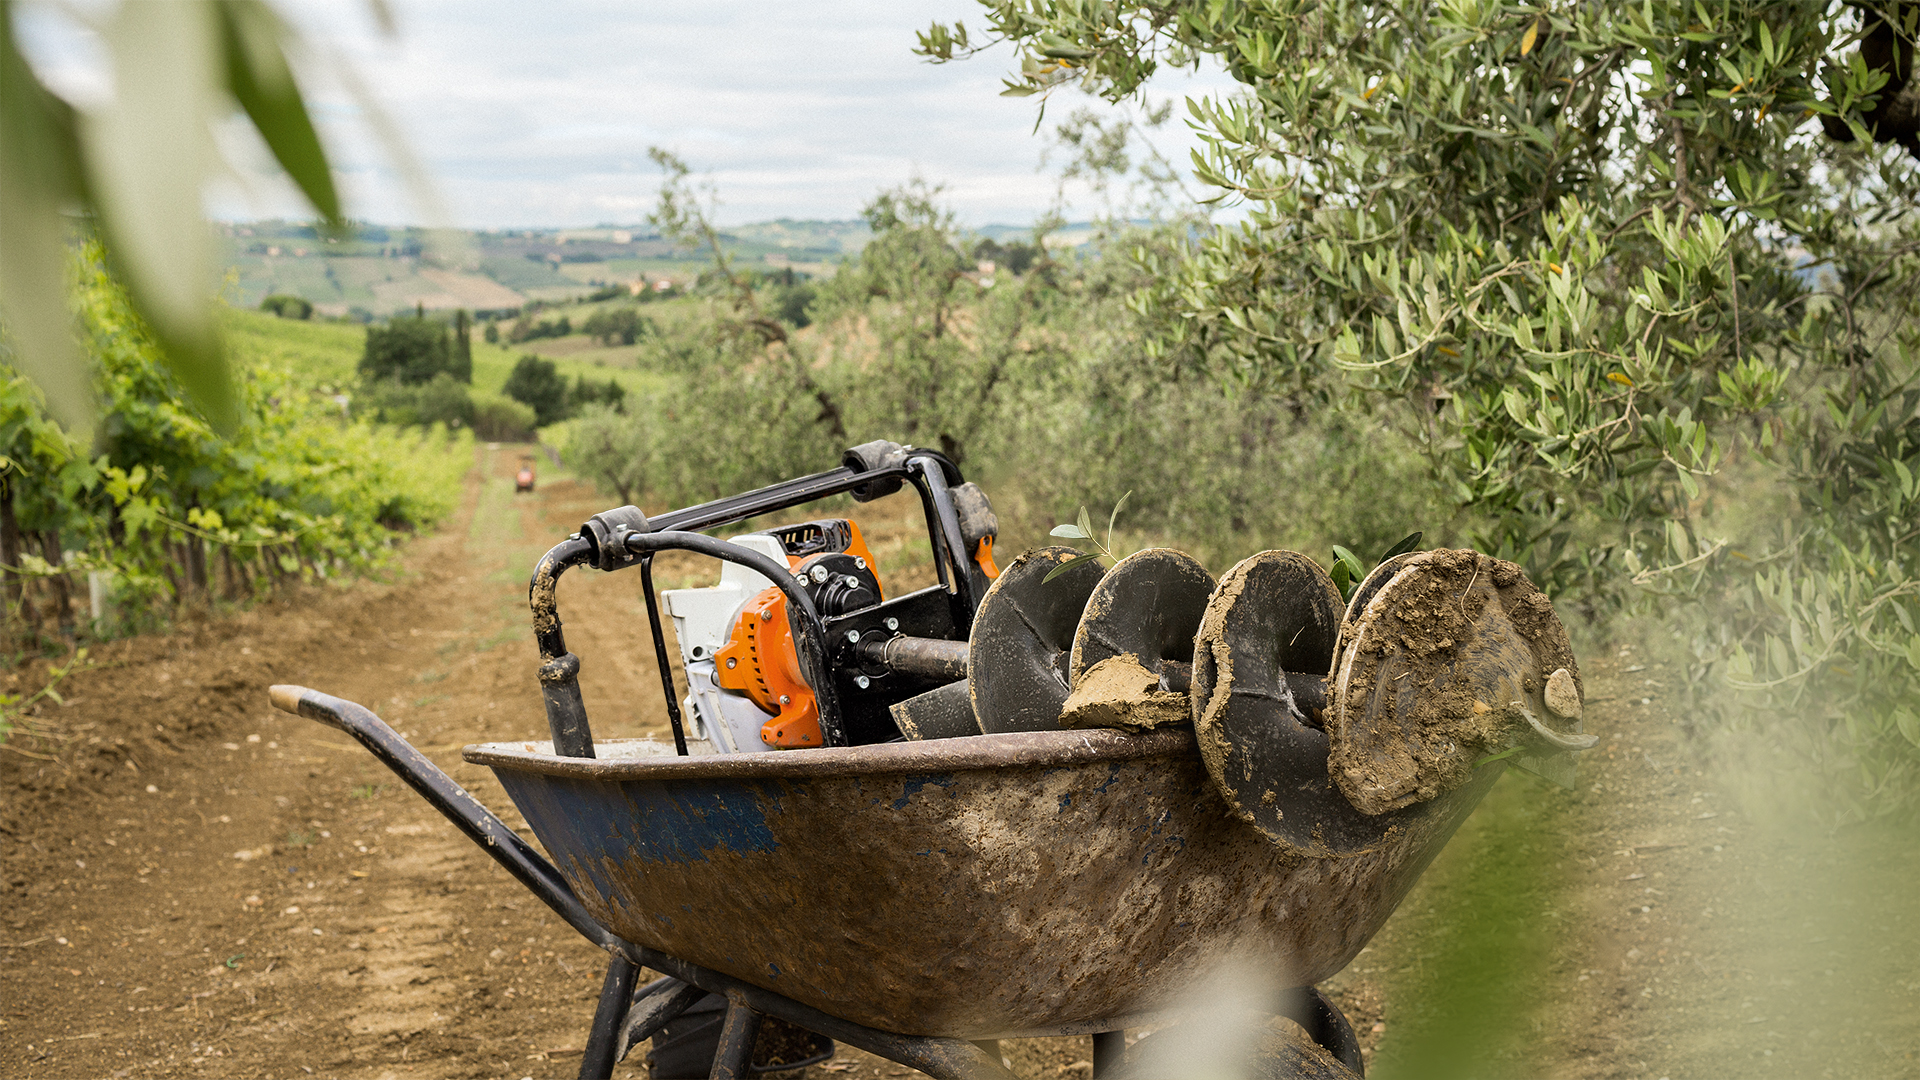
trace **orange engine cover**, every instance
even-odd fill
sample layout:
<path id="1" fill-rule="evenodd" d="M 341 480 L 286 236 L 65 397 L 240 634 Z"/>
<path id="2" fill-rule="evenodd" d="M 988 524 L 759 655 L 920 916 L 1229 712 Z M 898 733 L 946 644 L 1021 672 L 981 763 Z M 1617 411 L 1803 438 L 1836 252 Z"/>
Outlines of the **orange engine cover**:
<path id="1" fill-rule="evenodd" d="M 716 681 L 722 688 L 743 692 L 761 708 L 776 715 L 762 727 L 762 741 L 782 749 L 823 746 L 817 700 L 802 675 L 783 591 L 769 587 L 749 600 L 743 608 L 728 643 L 715 653 Z"/>
<path id="2" fill-rule="evenodd" d="M 741 693 L 773 716 L 761 729 L 762 742 L 781 749 L 824 746 L 817 699 L 802 674 L 798 650 L 788 618 L 786 595 L 778 588 L 770 587 L 753 596 L 742 608 L 726 644 L 714 653 L 716 681 L 721 688 Z M 807 522 L 765 531 L 779 539 L 787 553 L 787 565 L 800 575 L 813 566 L 816 576 L 823 572 L 819 563 L 841 555 L 855 557 L 868 576 L 876 597 L 884 597 L 871 554 L 857 524 L 848 519 Z M 991 566 L 991 540 L 983 540 L 986 566 Z"/>

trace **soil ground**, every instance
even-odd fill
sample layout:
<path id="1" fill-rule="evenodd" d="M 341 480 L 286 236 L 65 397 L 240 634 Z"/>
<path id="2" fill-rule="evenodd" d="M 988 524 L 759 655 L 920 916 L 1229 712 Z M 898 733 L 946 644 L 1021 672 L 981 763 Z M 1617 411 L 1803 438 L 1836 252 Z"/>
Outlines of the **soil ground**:
<path id="1" fill-rule="evenodd" d="M 0 1071 L 11 1076 L 573 1076 L 604 960 L 342 734 L 268 709 L 265 686 L 294 682 L 368 704 L 516 828 L 523 825 L 487 770 L 460 762 L 461 745 L 542 730 L 524 582 L 536 555 L 607 501 L 565 478 L 515 497 L 511 448 L 482 449 L 460 518 L 408 547 L 391 579 L 319 586 L 250 609 L 99 647 L 33 722 L 40 737 L 16 733 L 0 762 Z M 1570 793 L 1510 772 L 1365 953 L 1327 988 L 1355 1024 L 1370 1059 L 1404 1061 L 1448 1015 L 1436 1002 L 1480 1007 L 1482 1074 L 1575 1077 L 1920 1076 L 1919 845 L 1891 830 L 1810 831 L 1727 775 L 1665 704 L 1678 688 L 1668 669 L 1614 648 L 1584 663 L 1589 729 L 1604 739 Z M 577 573 L 564 580 L 560 601 L 597 735 L 614 737 L 666 730 L 651 648 L 636 644 L 638 579 Z M 931 578 L 916 513 L 876 503 L 858 515 L 891 587 Z M 1091 1074 L 1089 1039 L 1004 1043 L 1017 1072 L 1046 1080 Z M 909 1070 L 845 1049 L 808 1078 L 910 1076 Z M 662 587 L 705 581 L 698 565 L 662 563 Z M 1525 904 L 1523 931 L 1484 917 L 1503 902 Z M 1506 967 L 1454 963 L 1461 956 L 1512 960 Z M 644 1076 L 637 1053 L 615 1075 Z"/>

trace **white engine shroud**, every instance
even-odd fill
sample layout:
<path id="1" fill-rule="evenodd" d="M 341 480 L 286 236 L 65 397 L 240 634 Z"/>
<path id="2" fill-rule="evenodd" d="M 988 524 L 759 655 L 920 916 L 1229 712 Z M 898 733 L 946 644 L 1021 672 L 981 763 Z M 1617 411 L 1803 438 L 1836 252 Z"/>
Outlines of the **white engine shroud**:
<path id="1" fill-rule="evenodd" d="M 714 656 L 727 642 L 746 601 L 774 584 L 761 574 L 734 563 L 724 562 L 717 586 L 662 591 L 666 609 L 672 619 L 690 689 L 683 706 L 689 728 L 687 735 L 690 753 L 742 753 L 774 750 L 759 737 L 763 725 L 773 717 L 745 695 L 717 686 Z M 764 555 L 784 565 L 788 559 L 777 537 L 751 534 L 730 538 L 730 542 Z"/>

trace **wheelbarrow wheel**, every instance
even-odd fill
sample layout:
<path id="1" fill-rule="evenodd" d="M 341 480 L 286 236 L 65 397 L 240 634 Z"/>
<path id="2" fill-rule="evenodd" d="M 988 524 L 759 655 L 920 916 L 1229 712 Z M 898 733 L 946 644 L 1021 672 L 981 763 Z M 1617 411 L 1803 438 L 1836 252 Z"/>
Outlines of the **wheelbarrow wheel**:
<path id="1" fill-rule="evenodd" d="M 704 1080 L 709 1077 L 719 1049 L 728 1009 L 727 997 L 708 993 L 675 1018 L 654 1039 L 645 1060 L 652 1080 Z M 755 1043 L 748 1072 L 756 1075 L 801 1069 L 830 1059 L 835 1051 L 833 1041 L 776 1017 L 763 1017 Z"/>

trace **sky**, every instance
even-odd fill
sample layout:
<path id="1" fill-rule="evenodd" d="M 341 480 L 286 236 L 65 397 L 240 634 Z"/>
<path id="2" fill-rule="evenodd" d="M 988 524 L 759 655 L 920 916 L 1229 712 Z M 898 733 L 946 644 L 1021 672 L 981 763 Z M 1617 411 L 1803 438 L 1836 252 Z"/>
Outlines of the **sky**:
<path id="1" fill-rule="evenodd" d="M 1039 172 L 1051 124 L 1076 107 L 1103 104 L 1072 90 L 1054 97 L 1045 128 L 1035 135 L 1036 100 L 999 97 L 1013 54 L 1004 46 L 964 62 L 933 66 L 913 55 L 914 33 L 937 19 L 984 29 L 983 8 L 963 0 L 833 0 L 804 4 L 669 0 L 634 3 L 393 0 L 398 34 L 383 34 L 365 5 L 337 0 L 283 0 L 277 6 L 306 33 L 316 62 L 302 66 L 306 91 L 354 217 L 389 224 L 436 224 L 485 229 L 639 223 L 653 204 L 660 173 L 646 155 L 654 144 L 673 150 L 719 190 L 719 223 L 738 224 L 781 218 L 853 219 L 878 190 L 917 177 L 945 186 L 944 198 L 964 225 L 1027 224 L 1048 210 L 1056 197 L 1058 164 Z M 243 123 L 218 133 L 235 171 L 209 189 L 209 213 L 226 220 L 308 216 Z M 109 90 L 101 49 L 84 27 L 42 6 L 23 20 L 23 38 L 36 66 L 55 88 L 80 104 Z M 357 96 L 331 73 L 339 62 L 354 72 L 430 180 L 431 196 L 413 195 Z M 1217 72 L 1164 72 L 1147 89 L 1153 100 L 1226 91 L 1233 83 Z M 1183 163 L 1194 138 L 1176 118 L 1153 136 L 1168 156 Z M 1087 217 L 1100 208 L 1083 190 L 1070 193 L 1069 217 Z"/>

